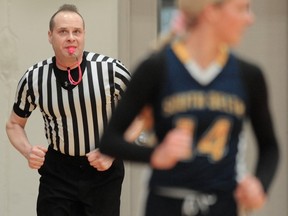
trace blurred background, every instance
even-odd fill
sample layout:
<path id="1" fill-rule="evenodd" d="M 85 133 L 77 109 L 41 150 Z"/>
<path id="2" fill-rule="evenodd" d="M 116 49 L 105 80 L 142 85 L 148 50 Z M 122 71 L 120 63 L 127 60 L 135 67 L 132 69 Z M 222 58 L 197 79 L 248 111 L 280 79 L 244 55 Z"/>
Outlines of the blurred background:
<path id="1" fill-rule="evenodd" d="M 21 1 L 15 0 L 0 0 L 0 99 L 1 103 L 0 124 L 0 216 L 7 216 L 24 215 L 35 216 L 35 210 L 38 187 L 38 173 L 34 170 L 29 169 L 26 161 L 10 144 L 5 133 L 5 123 L 11 111 L 17 82 L 29 66 L 54 54 L 47 37 L 49 19 L 62 3 L 72 3 L 76 5 L 86 21 L 86 50 L 105 54 L 121 60 L 129 70 L 133 70 L 136 64 L 150 52 L 158 34 L 166 30 L 174 10 L 172 0 L 72 0 L 68 1 L 32 0 Z M 240 55 L 256 63 L 264 70 L 269 90 L 271 111 L 274 118 L 274 123 L 282 154 L 277 176 L 272 185 L 268 202 L 264 209 L 251 215 L 258 216 L 288 216 L 288 190 L 287 186 L 288 178 L 287 160 L 288 120 L 288 51 L 288 9 L 287 0 L 252 0 L 252 8 L 256 16 L 256 22 L 248 31 L 239 47 L 235 51 Z M 141 216 L 146 190 L 146 180 L 150 170 L 147 165 L 130 163 L 126 162 L 126 175 L 123 187 L 121 211 L 121 216 Z M 32 144 L 45 144 L 42 119 L 39 111 L 35 111 L 28 122 L 27 129 Z M 255 158 L 256 158 L 253 135 L 247 130 L 249 144 L 247 158 L 249 170 L 253 171 Z M 247 129 L 251 126 L 247 125 Z"/>

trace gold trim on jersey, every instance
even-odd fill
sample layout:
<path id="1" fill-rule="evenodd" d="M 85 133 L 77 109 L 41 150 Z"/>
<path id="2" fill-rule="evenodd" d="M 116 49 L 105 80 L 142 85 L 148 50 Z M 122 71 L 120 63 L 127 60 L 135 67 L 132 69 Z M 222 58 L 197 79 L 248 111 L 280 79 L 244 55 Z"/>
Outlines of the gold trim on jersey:
<path id="1" fill-rule="evenodd" d="M 191 62 L 191 58 L 186 47 L 185 47 L 184 43 L 180 41 L 177 41 L 172 44 L 172 49 L 176 55 L 180 60 L 182 63 L 187 64 L 190 60 Z M 223 67 L 226 63 L 228 58 L 228 49 L 226 45 L 224 45 L 220 47 L 219 52 L 215 60 L 215 64 L 216 63 Z"/>

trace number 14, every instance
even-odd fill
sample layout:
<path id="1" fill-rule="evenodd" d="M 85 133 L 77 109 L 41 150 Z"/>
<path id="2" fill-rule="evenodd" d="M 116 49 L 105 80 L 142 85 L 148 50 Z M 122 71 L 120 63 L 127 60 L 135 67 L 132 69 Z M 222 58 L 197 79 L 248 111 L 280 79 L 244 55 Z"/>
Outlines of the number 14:
<path id="1" fill-rule="evenodd" d="M 202 155 L 206 155 L 216 162 L 222 159 L 225 153 L 225 152 L 227 141 L 229 137 L 231 126 L 232 124 L 230 120 L 224 117 L 223 117 L 216 119 L 212 124 L 207 130 L 200 138 L 197 145 L 196 149 L 195 149 L 197 153 Z M 193 118 L 181 117 L 182 118 L 177 118 L 176 123 L 176 127 L 190 131 L 192 136 L 193 136 L 195 128 L 195 121 Z"/>

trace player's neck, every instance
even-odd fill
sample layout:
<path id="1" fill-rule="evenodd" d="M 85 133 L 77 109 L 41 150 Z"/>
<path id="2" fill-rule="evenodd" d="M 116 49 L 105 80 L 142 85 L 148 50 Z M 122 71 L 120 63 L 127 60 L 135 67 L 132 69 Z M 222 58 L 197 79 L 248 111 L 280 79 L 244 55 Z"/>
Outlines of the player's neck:
<path id="1" fill-rule="evenodd" d="M 214 62 L 217 57 L 218 57 L 219 53 L 223 46 L 223 44 L 217 42 L 213 36 L 205 34 L 201 34 L 193 33 L 188 37 L 184 40 L 185 46 L 191 58 L 192 59 L 196 62 L 204 69 L 210 66 L 211 63 Z"/>

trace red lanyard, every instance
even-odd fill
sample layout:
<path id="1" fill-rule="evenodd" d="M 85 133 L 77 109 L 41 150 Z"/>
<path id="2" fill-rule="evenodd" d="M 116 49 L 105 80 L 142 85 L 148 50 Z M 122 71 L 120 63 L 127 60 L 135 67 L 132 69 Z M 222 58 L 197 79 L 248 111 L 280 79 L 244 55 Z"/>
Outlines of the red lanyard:
<path id="1" fill-rule="evenodd" d="M 71 75 L 71 71 L 69 66 L 68 68 L 67 66 L 68 78 L 69 82 L 73 85 L 77 85 L 81 82 L 82 78 L 82 72 L 81 67 L 79 62 L 77 63 L 78 65 L 78 79 L 76 82 Z M 74 49 L 73 48 L 69 48 L 69 53 L 72 54 L 74 53 Z M 67 67 L 66 66 L 62 65 L 59 61 L 58 64 L 63 67 Z M 77 58 L 76 56 L 76 60 L 78 60 Z"/>
<path id="2" fill-rule="evenodd" d="M 73 85 L 77 85 L 81 82 L 82 78 L 82 72 L 80 64 L 78 62 L 78 80 L 76 81 L 72 78 L 70 70 L 70 67 L 67 68 L 69 82 Z"/>

